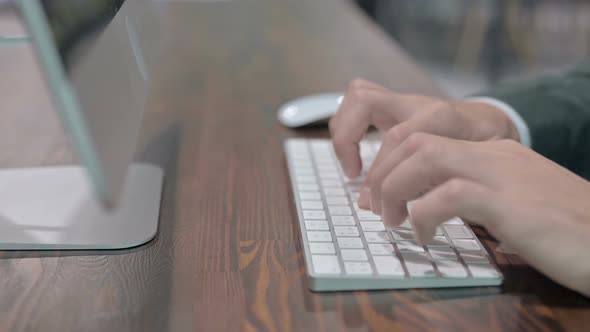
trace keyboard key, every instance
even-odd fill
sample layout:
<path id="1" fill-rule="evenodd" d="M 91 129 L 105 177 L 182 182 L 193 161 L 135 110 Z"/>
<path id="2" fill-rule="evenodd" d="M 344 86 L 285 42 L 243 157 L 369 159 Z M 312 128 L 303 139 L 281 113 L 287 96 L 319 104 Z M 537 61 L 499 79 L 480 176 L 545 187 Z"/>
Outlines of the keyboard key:
<path id="1" fill-rule="evenodd" d="M 332 224 L 334 225 L 351 226 L 356 224 L 356 222 L 353 216 L 331 216 Z"/>
<path id="2" fill-rule="evenodd" d="M 309 243 L 309 248 L 311 253 L 314 254 L 335 254 L 336 252 L 335 247 L 333 243 L 313 242 L 314 243 Z"/>
<path id="3" fill-rule="evenodd" d="M 350 195 L 355 195 L 360 194 L 360 191 L 352 188 L 347 188 L 348 193 L 352 194 Z"/>
<path id="4" fill-rule="evenodd" d="M 485 263 L 489 262 L 489 258 L 488 258 L 487 254 L 481 251 L 467 251 L 469 252 L 460 251 L 460 254 L 464 261 L 467 262 Z"/>
<path id="5" fill-rule="evenodd" d="M 407 218 L 401 225 L 396 228 L 414 229 L 413 228 L 413 227 L 411 223 Z"/>
<path id="6" fill-rule="evenodd" d="M 356 226 L 335 226 L 334 229 L 335 233 L 337 237 L 359 237 L 360 235 L 358 230 Z"/>
<path id="7" fill-rule="evenodd" d="M 460 218 L 456 217 L 455 217 L 443 223 L 443 225 L 464 225 L 464 223 Z"/>
<path id="8" fill-rule="evenodd" d="M 308 154 L 309 149 L 308 148 L 308 143 L 303 140 L 289 140 L 287 144 L 287 149 L 290 153 L 291 154 L 301 154 L 303 153 Z"/>
<path id="9" fill-rule="evenodd" d="M 295 168 L 296 169 L 313 169 L 313 165 L 311 161 L 305 160 L 301 160 L 301 159 L 299 160 L 295 160 L 293 161 L 293 165 Z"/>
<path id="10" fill-rule="evenodd" d="M 326 220 L 326 214 L 324 211 L 314 210 L 303 210 L 303 216 L 305 220 Z"/>
<path id="11" fill-rule="evenodd" d="M 381 222 L 373 222 L 361 221 L 360 224 L 364 232 L 365 231 L 385 231 L 385 227 L 383 223 Z"/>
<path id="12" fill-rule="evenodd" d="M 375 265 L 378 274 L 382 276 L 395 277 L 405 277 L 405 272 L 400 261 L 397 257 L 391 256 L 374 256 L 373 258 Z"/>
<path id="13" fill-rule="evenodd" d="M 477 241 L 473 240 L 455 239 L 457 240 L 452 240 L 453 245 L 459 250 L 474 251 L 479 251 L 482 249 L 481 248 L 477 242 Z"/>
<path id="14" fill-rule="evenodd" d="M 329 206 L 328 208 L 331 215 L 352 215 L 352 210 L 347 206 Z"/>
<path id="15" fill-rule="evenodd" d="M 364 249 L 342 249 L 341 251 L 342 259 L 345 261 L 368 261 L 368 257 Z"/>
<path id="16" fill-rule="evenodd" d="M 301 175 L 303 176 L 297 176 L 296 178 L 296 182 L 300 184 L 306 183 L 313 184 L 317 184 L 317 178 L 314 176 L 307 176 Z"/>
<path id="17" fill-rule="evenodd" d="M 318 192 L 299 192 L 299 196 L 301 200 L 317 200 L 321 199 L 321 194 Z"/>
<path id="18" fill-rule="evenodd" d="M 318 164 L 317 168 L 319 172 L 332 172 L 336 173 L 338 170 L 336 166 L 328 164 Z"/>
<path id="19" fill-rule="evenodd" d="M 418 278 L 432 277 L 436 277 L 436 272 L 432 264 L 426 256 L 418 254 L 405 254 L 402 256 L 407 269 L 410 276 Z"/>
<path id="20" fill-rule="evenodd" d="M 468 274 L 464 267 L 460 262 L 451 260 L 446 260 L 442 261 L 437 261 L 436 264 L 439 271 L 442 277 L 449 278 L 464 278 L 468 277 Z"/>
<path id="21" fill-rule="evenodd" d="M 337 170 L 336 166 L 337 164 L 335 161 L 330 155 L 318 153 L 314 153 L 313 155 L 315 160 L 315 162 L 318 167 L 318 169 L 324 169 L 322 168 L 331 169 L 333 168 Z"/>
<path id="22" fill-rule="evenodd" d="M 361 208 L 358 206 L 358 202 L 356 201 L 354 201 L 352 205 L 354 210 L 357 211 L 366 211 L 366 210 Z"/>
<path id="23" fill-rule="evenodd" d="M 369 251 L 370 251 L 372 255 L 395 255 L 395 250 L 392 244 L 384 243 L 368 243 Z"/>
<path id="24" fill-rule="evenodd" d="M 342 249 L 360 249 L 364 248 L 363 242 L 360 238 L 348 237 L 338 237 L 337 239 L 339 247 Z"/>
<path id="25" fill-rule="evenodd" d="M 413 241 L 401 241 L 396 243 L 400 252 L 424 253 L 424 249 L 423 247 L 418 245 Z"/>
<path id="26" fill-rule="evenodd" d="M 296 161 L 294 160 L 305 161 L 311 161 L 311 157 L 307 150 L 303 150 L 299 151 L 293 151 L 289 154 L 290 159 Z"/>
<path id="27" fill-rule="evenodd" d="M 413 240 L 414 238 L 414 232 L 412 228 L 408 227 L 409 223 L 407 224 L 402 224 L 402 226 L 394 228 L 391 235 L 395 236 L 394 237 L 394 238 L 399 237 L 401 241 L 402 240 Z M 444 234 L 441 229 L 437 227 L 435 231 L 434 232 L 434 236 L 444 236 Z M 393 234 L 393 232 L 397 233 L 398 234 Z"/>
<path id="28" fill-rule="evenodd" d="M 448 236 L 452 239 L 473 239 L 473 236 L 470 230 L 465 226 L 458 226 L 452 225 L 454 226 L 443 226 Z"/>
<path id="29" fill-rule="evenodd" d="M 312 231 L 310 230 L 319 231 L 328 231 L 329 229 L 329 225 L 327 221 L 323 220 L 305 220 L 305 227 L 307 231 Z"/>
<path id="30" fill-rule="evenodd" d="M 338 259 L 338 257 L 334 255 L 312 255 L 312 263 L 315 274 L 328 275 L 340 275 L 341 271 Z"/>
<path id="31" fill-rule="evenodd" d="M 441 246 L 446 247 L 450 246 L 450 243 L 448 239 L 444 236 L 435 236 L 427 246 L 430 248 L 431 247 L 437 247 Z"/>
<path id="32" fill-rule="evenodd" d="M 289 159 L 293 162 L 303 161 L 303 162 L 307 161 L 311 162 L 312 161 L 311 156 L 310 154 L 304 151 L 305 152 L 298 152 L 290 153 L 289 158 Z"/>
<path id="33" fill-rule="evenodd" d="M 346 185 L 347 190 L 354 192 L 359 192 L 361 189 L 362 185 L 361 183 L 351 182 L 347 182 Z"/>
<path id="34" fill-rule="evenodd" d="M 415 240 L 413 230 L 407 229 L 401 229 L 397 228 L 392 230 L 391 229 L 391 234 L 394 241 L 402 241 Z"/>
<path id="35" fill-rule="evenodd" d="M 319 176 L 322 180 L 327 179 L 335 179 L 339 180 L 340 178 L 339 174 L 335 172 L 321 172 L 320 171 Z"/>
<path id="36" fill-rule="evenodd" d="M 328 231 L 307 231 L 307 237 L 309 242 L 332 242 L 332 237 L 330 232 Z"/>
<path id="37" fill-rule="evenodd" d="M 344 205 L 348 206 L 349 204 L 348 198 L 340 196 L 327 196 L 326 199 L 326 203 L 333 206 L 336 205 Z"/>
<path id="38" fill-rule="evenodd" d="M 310 140 L 310 145 L 313 151 L 331 151 L 332 147 L 331 143 L 328 141 L 316 140 L 312 140 L 311 142 Z"/>
<path id="39" fill-rule="evenodd" d="M 316 165 L 318 165 L 318 169 L 320 167 L 332 167 L 336 166 L 336 162 L 335 161 L 332 157 L 329 152 L 327 153 L 322 153 L 314 152 L 313 155 Z"/>
<path id="40" fill-rule="evenodd" d="M 458 260 L 458 258 L 455 252 L 452 248 L 448 247 L 437 247 L 435 248 L 430 248 L 429 251 L 433 260 Z"/>
<path id="41" fill-rule="evenodd" d="M 392 242 L 390 236 L 386 231 L 381 231 L 383 232 L 364 232 L 365 240 L 369 243 L 390 243 Z"/>
<path id="42" fill-rule="evenodd" d="M 337 188 L 342 189 L 342 184 L 340 180 L 330 179 L 326 179 L 321 181 L 322 186 L 326 188 Z"/>
<path id="43" fill-rule="evenodd" d="M 370 211 L 366 210 L 360 210 L 362 211 L 357 211 L 357 216 L 360 221 L 380 221 L 382 220 L 381 217 L 375 214 Z"/>
<path id="44" fill-rule="evenodd" d="M 301 208 L 307 210 L 322 210 L 324 209 L 323 202 L 321 201 L 301 201 Z"/>
<path id="45" fill-rule="evenodd" d="M 298 184 L 298 187 L 299 191 L 304 191 L 302 192 L 309 191 L 315 192 L 319 190 L 319 186 L 317 184 L 313 184 L 303 183 L 302 184 Z"/>
<path id="46" fill-rule="evenodd" d="M 470 271 L 474 278 L 496 278 L 500 276 L 499 272 L 490 264 L 484 264 L 468 263 L 468 267 Z"/>
<path id="47" fill-rule="evenodd" d="M 371 275 L 373 272 L 371 266 L 368 262 L 345 262 L 344 264 L 346 273 L 350 275 Z"/>
<path id="48" fill-rule="evenodd" d="M 324 194 L 327 196 L 345 196 L 346 194 L 344 190 L 343 189 L 331 188 L 325 188 L 324 190 Z"/>
<path id="49" fill-rule="evenodd" d="M 312 168 L 294 168 L 294 172 L 296 176 L 308 176 L 315 175 L 315 170 Z"/>

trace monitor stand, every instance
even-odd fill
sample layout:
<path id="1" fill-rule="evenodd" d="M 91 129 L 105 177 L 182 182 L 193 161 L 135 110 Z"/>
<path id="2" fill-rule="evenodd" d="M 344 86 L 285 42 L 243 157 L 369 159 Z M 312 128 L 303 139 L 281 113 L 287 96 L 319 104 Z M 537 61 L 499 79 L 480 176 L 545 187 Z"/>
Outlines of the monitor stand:
<path id="1" fill-rule="evenodd" d="M 98 201 L 91 185 L 86 176 L 84 168 L 75 166 L 14 169 L 0 169 L 0 250 L 110 249 L 128 248 L 146 243 L 154 237 L 157 230 L 163 181 L 163 172 L 159 167 L 145 164 L 132 164 L 129 169 L 126 182 L 117 208 L 107 209 Z"/>

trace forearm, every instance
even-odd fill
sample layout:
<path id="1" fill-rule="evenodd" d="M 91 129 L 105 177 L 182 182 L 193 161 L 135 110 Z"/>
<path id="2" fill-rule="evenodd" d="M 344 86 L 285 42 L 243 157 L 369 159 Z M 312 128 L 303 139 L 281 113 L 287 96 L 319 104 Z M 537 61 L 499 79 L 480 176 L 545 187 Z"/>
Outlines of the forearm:
<path id="1" fill-rule="evenodd" d="M 529 127 L 532 141 L 532 148 L 538 152 L 590 180 L 590 62 L 563 75 L 527 82 L 505 85 L 493 90 L 481 93 L 481 95 L 491 97 L 507 103 L 517 111 Z"/>

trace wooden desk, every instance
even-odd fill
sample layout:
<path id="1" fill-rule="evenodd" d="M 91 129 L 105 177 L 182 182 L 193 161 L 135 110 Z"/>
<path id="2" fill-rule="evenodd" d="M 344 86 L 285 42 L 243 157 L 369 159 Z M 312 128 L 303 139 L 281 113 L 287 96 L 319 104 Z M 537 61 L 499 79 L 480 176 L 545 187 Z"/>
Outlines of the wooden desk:
<path id="1" fill-rule="evenodd" d="M 158 235 L 150 244 L 129 250 L 101 252 L 0 252 L 0 331 L 300 331 L 381 330 L 386 331 L 461 330 L 581 330 L 590 324 L 589 301 L 552 283 L 514 258 L 496 256 L 508 279 L 502 288 L 388 291 L 315 294 L 307 290 L 295 212 L 282 149 L 282 140 L 294 136 L 327 136 L 326 130 L 289 131 L 275 122 L 276 109 L 286 100 L 310 93 L 342 90 L 354 77 L 364 77 L 402 91 L 438 95 L 442 94 L 401 50 L 345 0 L 238 0 L 230 2 L 166 4 L 159 11 L 166 54 L 157 73 L 155 88 L 145 122 L 138 158 L 159 163 L 168 171 Z M 30 64 L 16 71 L 21 74 L 4 75 L 9 69 L 31 60 L 25 56 L 1 57 L 2 76 L 12 78 L 10 83 L 2 85 L 2 100 L 12 101 L 11 108 L 0 107 L 0 167 L 70 162 L 72 158 L 43 92 L 33 90 L 43 85 L 23 82 L 16 78 L 36 75 Z M 16 102 L 18 91 L 29 104 Z M 495 242 L 484 240 L 494 249 Z"/>

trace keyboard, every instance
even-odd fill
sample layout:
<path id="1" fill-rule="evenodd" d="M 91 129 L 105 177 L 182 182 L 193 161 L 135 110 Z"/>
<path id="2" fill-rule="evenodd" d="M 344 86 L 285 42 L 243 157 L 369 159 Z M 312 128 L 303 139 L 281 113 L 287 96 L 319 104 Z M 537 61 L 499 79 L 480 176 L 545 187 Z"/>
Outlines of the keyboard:
<path id="1" fill-rule="evenodd" d="M 288 167 L 296 205 L 309 285 L 312 291 L 328 291 L 483 286 L 492 286 L 502 284 L 502 275 L 486 250 L 468 225 L 459 218 L 448 220 L 439 227 L 432 242 L 425 246 L 418 245 L 414 239 L 411 222 L 407 220 L 397 228 L 386 229 L 380 216 L 359 208 L 357 204 L 362 178 L 349 180 L 345 177 L 335 156 L 330 140 L 288 139 L 285 144 Z M 361 143 L 361 155 L 365 174 L 368 165 L 372 162 L 381 143 L 368 141 Z"/>

